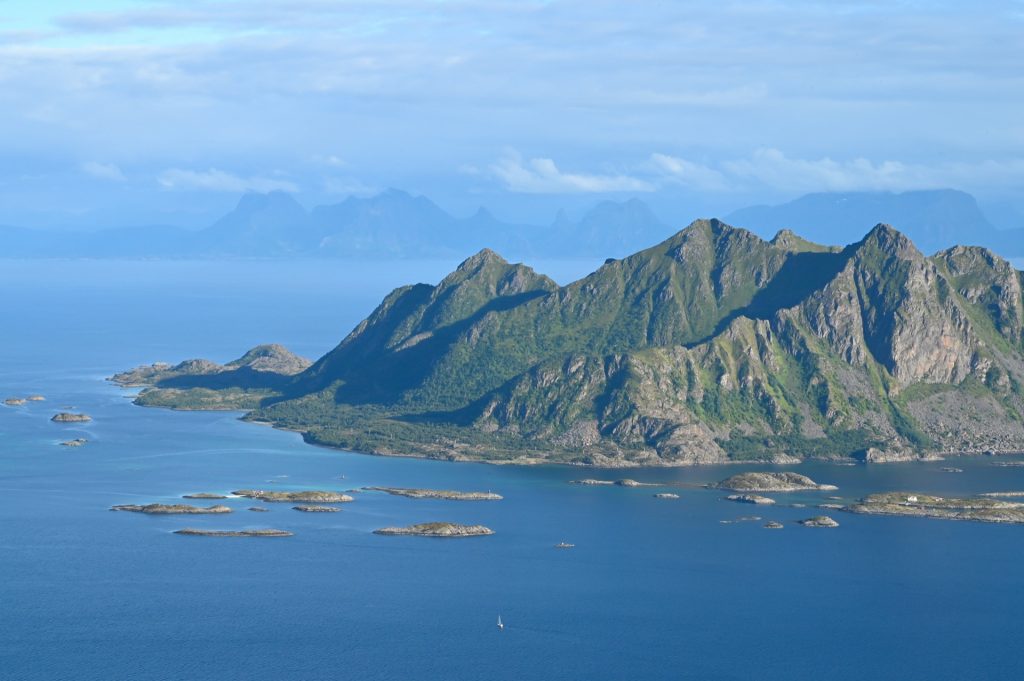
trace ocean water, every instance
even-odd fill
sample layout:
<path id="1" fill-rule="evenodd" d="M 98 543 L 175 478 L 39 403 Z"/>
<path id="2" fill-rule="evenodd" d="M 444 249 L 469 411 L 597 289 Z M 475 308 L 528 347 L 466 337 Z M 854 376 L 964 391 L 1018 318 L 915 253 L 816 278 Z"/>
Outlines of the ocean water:
<path id="1" fill-rule="evenodd" d="M 234 413 L 183 413 L 139 408 L 103 377 L 139 363 L 202 356 L 225 362 L 258 342 L 280 342 L 311 357 L 330 349 L 395 284 L 438 280 L 454 263 L 352 264 L 348 263 L 0 261 L 0 397 L 42 393 L 48 401 L 0 409 L 0 678 L 15 680 L 441 679 L 446 681 L 487 679 L 1017 679 L 1021 674 L 1020 617 L 1024 607 L 1024 527 L 832 514 L 842 525 L 832 530 L 802 528 L 792 522 L 816 513 L 812 508 L 759 508 L 722 501 L 722 493 L 697 487 L 750 467 L 588 471 L 555 466 L 505 467 L 372 457 L 305 445 L 297 435 L 242 423 Z M 250 500 L 231 499 L 231 516 L 155 517 L 108 511 L 111 504 L 173 502 L 189 492 L 224 492 L 243 487 L 352 489 L 368 485 L 494 490 L 506 498 L 498 502 L 421 501 L 364 492 L 336 514 L 302 514 L 281 503 L 262 514 L 249 512 Z M 841 491 L 774 495 L 781 502 L 816 504 L 832 493 L 851 499 L 872 491 L 903 489 L 948 493 L 1024 489 L 1024 469 L 994 467 L 987 458 L 962 458 L 952 462 L 856 467 L 811 464 L 787 468 L 839 486 Z M 437 520 L 488 524 L 496 535 L 458 540 L 375 536 L 375 527 Z M 282 539 L 184 537 L 171 532 L 185 526 L 225 529 L 274 526 L 296 534 Z M 680 500 L 657 500 L 658 488 L 582 487 L 567 484 L 577 477 L 626 477 L 665 484 Z M 95 417 L 88 425 L 56 425 L 48 419 L 63 407 L 76 407 Z M 563 281 L 587 271 L 589 263 L 548 263 L 538 268 Z M 82 449 L 56 446 L 72 436 L 91 440 Z M 770 518 L 787 524 L 780 532 L 761 528 Z M 722 523 L 756 513 L 764 521 Z M 942 473 L 943 464 L 963 467 L 963 474 Z M 570 551 L 552 548 L 560 540 L 576 544 Z"/>

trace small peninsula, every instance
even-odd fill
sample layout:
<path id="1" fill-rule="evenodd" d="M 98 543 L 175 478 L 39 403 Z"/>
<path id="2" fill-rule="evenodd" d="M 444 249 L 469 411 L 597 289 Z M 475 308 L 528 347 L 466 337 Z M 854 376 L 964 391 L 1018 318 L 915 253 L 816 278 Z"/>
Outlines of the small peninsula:
<path id="1" fill-rule="evenodd" d="M 60 412 L 52 417 L 51 421 L 59 423 L 80 423 L 93 421 L 91 417 L 82 413 Z"/>
<path id="2" fill-rule="evenodd" d="M 257 490 L 244 489 L 231 492 L 235 496 L 256 499 L 269 502 L 297 502 L 320 503 L 338 503 L 351 502 L 355 499 L 349 495 L 338 492 L 318 490 L 283 491 Z"/>
<path id="3" fill-rule="evenodd" d="M 709 486 L 711 488 L 742 492 L 782 492 L 812 490 L 836 490 L 837 486 L 818 483 L 806 476 L 790 472 L 748 472 L 735 475 Z"/>
<path id="4" fill-rule="evenodd" d="M 218 514 L 231 513 L 233 509 L 224 505 L 215 505 L 207 507 L 203 507 L 181 504 L 163 504 L 156 503 L 144 505 L 114 505 L 111 510 L 118 511 L 135 512 L 147 514 L 161 515 L 178 514 Z"/>
<path id="5" fill-rule="evenodd" d="M 450 538 L 493 535 L 494 531 L 487 527 L 480 525 L 464 525 L 447 522 L 432 522 L 400 527 L 387 527 L 374 530 L 374 534 L 394 536 L 406 535 L 445 538 Z"/>
<path id="6" fill-rule="evenodd" d="M 379 491 L 392 495 L 418 499 L 436 499 L 465 501 L 488 500 L 502 500 L 503 496 L 490 492 L 467 492 L 448 490 L 438 490 L 411 488 L 381 487 L 374 486 L 362 488 L 368 491 Z"/>
<path id="7" fill-rule="evenodd" d="M 192 528 L 184 528 L 186 529 L 176 530 L 174 534 L 193 536 L 220 537 L 287 537 L 294 536 L 292 532 L 276 529 L 224 530 L 208 530 Z"/>

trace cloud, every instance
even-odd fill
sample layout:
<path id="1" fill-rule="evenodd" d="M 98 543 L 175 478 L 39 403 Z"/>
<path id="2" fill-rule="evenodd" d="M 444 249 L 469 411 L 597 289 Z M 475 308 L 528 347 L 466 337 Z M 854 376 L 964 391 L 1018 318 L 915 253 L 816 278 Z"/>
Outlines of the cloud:
<path id="1" fill-rule="evenodd" d="M 158 178 L 158 182 L 163 188 L 173 190 L 196 190 L 237 193 L 249 191 L 261 192 L 280 191 L 294 193 L 299 191 L 298 185 L 290 181 L 256 176 L 250 177 L 242 177 L 214 168 L 203 171 L 199 171 L 174 168 L 163 171 Z"/>
<path id="2" fill-rule="evenodd" d="M 510 153 L 489 167 L 491 171 L 502 182 L 509 191 L 524 193 L 594 193 L 617 192 L 649 192 L 657 190 L 655 185 L 643 179 L 622 174 L 586 174 L 562 172 L 551 158 L 532 158 L 525 162 L 518 154 Z"/>
<path id="3" fill-rule="evenodd" d="M 80 164 L 81 171 L 90 176 L 99 179 L 111 181 L 122 182 L 126 180 L 126 178 L 118 166 L 114 164 L 91 161 Z"/>
<path id="4" fill-rule="evenodd" d="M 674 181 L 688 188 L 700 190 L 720 191 L 728 188 L 728 183 L 723 173 L 707 166 L 692 162 L 682 158 L 660 153 L 653 153 L 650 158 L 655 167 L 664 173 L 667 179 Z"/>

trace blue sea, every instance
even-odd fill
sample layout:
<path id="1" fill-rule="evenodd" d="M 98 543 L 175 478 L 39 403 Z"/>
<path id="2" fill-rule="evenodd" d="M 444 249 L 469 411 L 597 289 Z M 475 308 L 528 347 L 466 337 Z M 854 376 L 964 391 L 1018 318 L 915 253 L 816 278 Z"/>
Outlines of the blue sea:
<path id="1" fill-rule="evenodd" d="M 1021 617 L 1024 612 L 1024 527 L 831 513 L 842 525 L 836 529 L 808 529 L 793 523 L 815 509 L 735 505 L 698 486 L 756 466 L 592 471 L 553 466 L 517 467 L 373 457 L 306 445 L 298 435 L 240 422 L 237 413 L 184 413 L 140 408 L 104 377 L 138 364 L 200 356 L 226 362 L 261 342 L 279 342 L 312 358 L 332 348 L 394 285 L 439 279 L 456 263 L 0 261 L 0 398 L 42 393 L 47 401 L 0 409 L 0 678 L 13 680 L 142 681 L 285 679 L 294 680 L 658 679 L 913 680 L 1009 679 L 1022 677 Z M 774 495 L 780 502 L 813 505 L 836 493 L 848 500 L 872 491 L 910 489 L 941 494 L 1024 489 L 1024 468 L 996 468 L 988 458 L 960 458 L 941 463 L 846 467 L 817 464 L 786 467 L 839 486 L 840 491 Z M 248 499 L 229 499 L 230 516 L 156 517 L 108 511 L 111 504 L 177 502 L 182 494 L 251 488 L 348 490 L 372 485 L 495 491 L 506 497 L 498 502 L 423 501 L 361 491 L 339 514 L 302 514 L 281 503 L 262 515 L 248 511 Z M 486 524 L 496 535 L 458 540 L 374 536 L 373 528 L 437 520 Z M 224 529 L 274 527 L 295 532 L 292 538 L 204 538 L 172 534 L 184 526 Z M 666 484 L 665 488 L 584 487 L 567 484 L 572 478 L 628 478 Z M 564 282 L 587 271 L 593 263 L 560 262 L 537 267 Z M 49 417 L 68 407 L 95 417 L 85 425 L 54 425 Z M 57 446 L 73 436 L 90 440 L 81 449 Z M 679 500 L 656 500 L 657 491 L 676 491 Z M 767 519 L 785 522 L 783 530 L 762 529 Z M 958 475 L 940 471 L 949 464 L 966 470 Z M 762 521 L 722 522 L 757 514 Z"/>

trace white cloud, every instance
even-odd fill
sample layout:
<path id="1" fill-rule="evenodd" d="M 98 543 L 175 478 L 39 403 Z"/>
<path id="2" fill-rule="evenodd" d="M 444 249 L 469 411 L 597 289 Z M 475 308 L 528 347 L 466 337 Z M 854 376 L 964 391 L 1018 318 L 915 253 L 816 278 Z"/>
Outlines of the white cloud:
<path id="1" fill-rule="evenodd" d="M 672 180 L 688 188 L 703 190 L 719 191 L 727 188 L 728 184 L 724 175 L 718 170 L 677 157 L 659 153 L 653 153 L 650 158 L 655 167 Z"/>
<path id="2" fill-rule="evenodd" d="M 650 192 L 656 190 L 656 186 L 647 180 L 623 174 L 587 174 L 562 172 L 551 158 L 532 158 L 525 162 L 518 154 L 510 153 L 489 167 L 491 171 L 510 191 L 524 193 L 586 193 L 609 192 Z"/>
<path id="3" fill-rule="evenodd" d="M 118 166 L 114 164 L 91 161 L 80 164 L 81 171 L 90 176 L 98 179 L 121 182 L 126 180 L 126 178 Z"/>
<path id="4" fill-rule="evenodd" d="M 250 177 L 242 177 L 214 168 L 203 171 L 197 171 L 173 168 L 165 171 L 158 177 L 159 184 L 166 189 L 199 190 L 238 193 L 249 191 L 261 192 L 282 191 L 293 193 L 298 192 L 298 186 L 290 181 L 256 176 Z"/>

